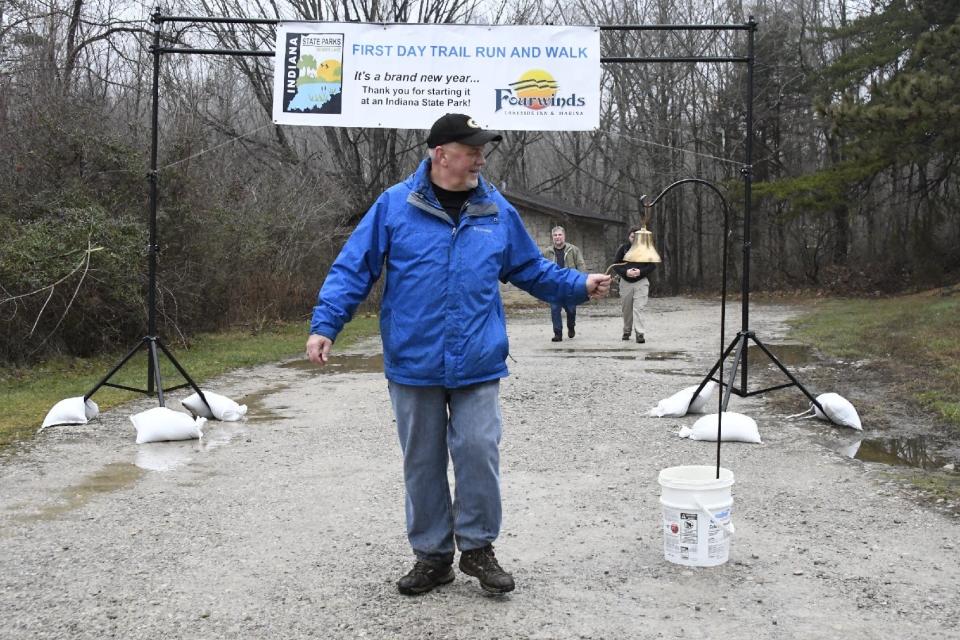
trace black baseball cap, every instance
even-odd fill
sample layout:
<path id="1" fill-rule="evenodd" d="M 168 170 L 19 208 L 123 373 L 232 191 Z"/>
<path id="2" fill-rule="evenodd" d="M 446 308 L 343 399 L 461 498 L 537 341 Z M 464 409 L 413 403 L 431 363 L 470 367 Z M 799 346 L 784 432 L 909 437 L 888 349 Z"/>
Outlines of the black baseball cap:
<path id="1" fill-rule="evenodd" d="M 492 131 L 482 129 L 478 123 L 471 117 L 465 114 L 449 113 L 435 121 L 431 128 L 426 142 L 429 148 L 434 148 L 440 145 L 455 142 L 471 146 L 480 146 L 492 141 L 502 141 L 502 135 Z"/>

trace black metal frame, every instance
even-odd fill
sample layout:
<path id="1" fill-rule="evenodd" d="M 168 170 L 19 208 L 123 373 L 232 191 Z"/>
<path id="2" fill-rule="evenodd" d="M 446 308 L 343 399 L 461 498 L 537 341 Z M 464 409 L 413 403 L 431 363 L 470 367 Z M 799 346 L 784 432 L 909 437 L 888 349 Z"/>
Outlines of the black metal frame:
<path id="1" fill-rule="evenodd" d="M 102 387 L 111 387 L 157 397 L 159 406 L 165 406 L 164 393 L 187 387 L 193 388 L 207 408 L 212 409 L 203 392 L 164 344 L 158 335 L 157 326 L 156 294 L 157 256 L 160 251 L 157 230 L 158 184 L 158 134 L 160 54 L 170 51 L 160 47 L 161 26 L 163 19 L 158 6 L 151 17 L 155 25 L 153 43 L 150 49 L 153 55 L 151 154 L 150 170 L 148 174 L 149 188 L 149 234 L 147 250 L 148 258 L 148 323 L 147 334 L 89 391 L 83 397 L 84 401 L 90 398 Z M 147 349 L 147 389 L 131 387 L 110 382 L 113 377 L 140 349 Z M 163 353 L 185 380 L 184 384 L 164 388 L 159 360 L 159 350 Z"/>
<path id="2" fill-rule="evenodd" d="M 641 199 L 643 206 L 649 209 L 667 192 L 680 185 L 690 183 L 706 186 L 720 196 L 724 209 L 723 272 L 721 323 L 721 356 L 697 389 L 697 394 L 709 380 L 716 380 L 724 391 L 722 364 L 727 356 L 736 348 L 731 376 L 732 382 L 742 362 L 740 388 L 731 382 L 719 402 L 720 412 L 726 409 L 731 392 L 743 397 L 796 385 L 821 410 L 820 404 L 749 329 L 749 278 L 751 238 L 752 181 L 754 40 L 757 24 L 751 15 L 745 24 L 674 25 L 600 25 L 600 31 L 746 31 L 748 35 L 747 56 L 619 57 L 601 57 L 601 63 L 745 63 L 747 67 L 745 160 L 741 172 L 744 183 L 743 260 L 741 286 L 741 328 L 735 340 L 723 351 L 726 291 L 727 236 L 729 232 L 728 206 L 720 190 L 710 182 L 696 178 L 683 179 L 670 185 L 648 204 L 644 195 Z M 155 25 L 153 43 L 150 49 L 153 56 L 153 91 L 149 209 L 150 222 L 148 252 L 149 275 L 148 290 L 148 333 L 111 371 L 84 396 L 85 401 L 104 385 L 157 396 L 160 406 L 164 406 L 164 392 L 190 386 L 207 402 L 202 392 L 157 335 L 156 316 L 156 271 L 159 246 L 157 239 L 158 170 L 157 165 L 160 56 L 166 54 L 189 54 L 269 57 L 276 55 L 274 51 L 165 47 L 161 46 L 161 29 L 164 22 L 277 25 L 282 21 L 273 19 L 175 16 L 163 16 L 158 5 L 150 18 Z M 747 343 L 751 341 L 758 345 L 789 379 L 789 383 L 747 392 L 748 375 Z M 108 382 L 142 347 L 148 351 L 147 376 L 147 389 L 138 389 Z M 181 385 L 163 389 L 158 350 L 166 356 L 187 382 Z M 719 475 L 720 438 L 718 433 L 717 467 Z M 714 377 L 719 369 L 719 379 Z"/>
<path id="3" fill-rule="evenodd" d="M 728 218 L 728 205 L 720 190 L 708 181 L 696 178 L 680 180 L 668 186 L 650 202 L 646 202 L 647 195 L 641 196 L 641 202 L 648 210 L 668 192 L 683 184 L 691 183 L 705 186 L 713 190 L 720 198 L 724 207 L 723 274 L 721 324 L 721 353 L 719 358 L 698 386 L 694 398 L 709 380 L 719 382 L 722 393 L 724 389 L 722 366 L 727 356 L 736 349 L 729 382 L 720 402 L 720 412 L 726 410 L 732 392 L 743 398 L 796 385 L 824 415 L 823 409 L 819 402 L 759 339 L 749 327 L 749 307 L 751 244 L 753 126 L 754 52 L 756 22 L 751 15 L 747 23 L 740 25 L 637 25 L 624 27 L 604 26 L 601 30 L 658 30 L 665 31 L 688 30 L 746 30 L 748 35 L 747 56 L 709 57 L 602 58 L 603 62 L 631 63 L 702 62 L 728 62 L 747 64 L 745 157 L 741 172 L 744 185 L 743 262 L 741 282 L 741 328 L 734 340 L 724 349 L 724 323 L 725 319 Z M 764 354 L 786 375 L 790 382 L 748 392 L 748 345 L 751 341 L 760 347 Z M 734 383 L 739 367 L 741 376 L 739 388 Z M 719 467 L 719 436 L 718 432 L 718 471 Z M 719 369 L 720 378 L 714 377 Z"/>
<path id="4" fill-rule="evenodd" d="M 730 220 L 729 207 L 726 199 L 720 189 L 711 182 L 697 178 L 688 178 L 679 180 L 669 185 L 648 204 L 646 195 L 641 195 L 641 203 L 648 211 L 669 191 L 684 184 L 695 184 L 705 186 L 713 191 L 721 199 L 723 220 L 721 282 L 720 346 L 720 364 L 726 356 L 724 351 L 726 311 L 727 278 L 728 256 L 728 244 L 730 229 Z M 728 405 L 732 385 L 727 385 L 727 393 L 723 393 L 724 385 L 723 368 L 719 366 L 719 377 L 718 381 L 721 391 L 718 396 L 717 446 L 716 451 L 716 479 L 720 478 L 720 458 L 722 435 L 722 415 Z M 713 371 L 704 378 L 696 389 L 692 397 L 697 397 L 718 367 L 716 365 Z"/>

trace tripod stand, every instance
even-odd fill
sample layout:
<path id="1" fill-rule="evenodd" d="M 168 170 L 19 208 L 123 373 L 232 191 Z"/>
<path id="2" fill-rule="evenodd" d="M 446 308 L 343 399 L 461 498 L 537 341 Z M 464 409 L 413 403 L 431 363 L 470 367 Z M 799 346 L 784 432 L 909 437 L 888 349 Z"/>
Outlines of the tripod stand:
<path id="1" fill-rule="evenodd" d="M 189 386 L 198 394 L 207 409 L 211 409 L 202 391 L 163 343 L 157 334 L 156 309 L 156 276 L 159 247 L 157 236 L 158 174 L 157 164 L 158 156 L 159 71 L 160 67 L 160 32 L 159 7 L 152 18 L 155 24 L 154 41 L 151 49 L 153 59 L 151 164 L 149 175 L 149 237 L 147 250 L 148 256 L 148 330 L 146 335 L 83 397 L 84 403 L 101 388 L 105 386 L 156 396 L 161 407 L 165 406 L 164 393 Z M 113 383 L 109 380 L 142 348 L 147 350 L 147 389 L 141 389 Z M 184 379 L 185 383 L 164 389 L 159 360 L 159 352 L 162 352 Z"/>
<path id="2" fill-rule="evenodd" d="M 691 183 L 709 187 L 720 199 L 723 206 L 724 226 L 722 256 L 721 316 L 720 345 L 722 354 L 700 383 L 693 395 L 695 399 L 709 381 L 719 382 L 722 396 L 718 413 L 726 411 L 731 393 L 746 397 L 793 386 L 797 386 L 823 415 L 828 416 L 818 401 L 804 386 L 757 337 L 754 331 L 749 329 L 749 310 L 750 218 L 749 195 L 744 220 L 744 240 L 743 274 L 741 280 L 741 329 L 734 340 L 724 349 L 727 267 L 727 244 L 729 233 L 729 207 L 721 191 L 713 184 L 705 180 L 695 178 L 681 179 L 668 186 L 648 204 L 646 195 L 641 196 L 641 204 L 649 210 L 667 193 L 678 186 Z M 751 391 L 747 391 L 749 366 L 748 348 L 751 341 L 757 345 L 770 360 L 791 382 Z M 735 350 L 729 384 L 724 384 L 723 366 L 725 359 Z M 734 385 L 739 368 L 741 376 L 740 387 Z M 745 179 L 749 181 L 749 173 L 745 171 Z M 719 454 L 719 441 L 718 437 L 718 458 Z M 715 377 L 719 370 L 719 378 Z"/>

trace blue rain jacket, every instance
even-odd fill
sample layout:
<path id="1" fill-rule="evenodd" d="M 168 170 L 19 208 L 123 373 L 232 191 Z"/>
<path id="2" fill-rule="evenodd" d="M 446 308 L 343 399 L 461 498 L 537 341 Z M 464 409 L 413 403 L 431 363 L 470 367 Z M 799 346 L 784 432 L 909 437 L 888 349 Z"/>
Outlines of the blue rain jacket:
<path id="1" fill-rule="evenodd" d="M 527 232 L 516 210 L 494 187 L 482 179 L 462 211 L 457 227 L 438 202 L 430 183 L 430 159 L 425 159 L 412 176 L 384 192 L 360 221 L 335 260 L 320 291 L 311 322 L 311 333 L 335 339 L 386 267 L 386 276 L 380 312 L 380 324 L 386 378 L 401 384 L 458 388 L 507 376 L 508 344 L 504 310 L 499 291 L 499 282 L 509 282 L 543 300 L 569 304 L 587 301 L 586 274 L 558 267 L 544 257 Z"/>

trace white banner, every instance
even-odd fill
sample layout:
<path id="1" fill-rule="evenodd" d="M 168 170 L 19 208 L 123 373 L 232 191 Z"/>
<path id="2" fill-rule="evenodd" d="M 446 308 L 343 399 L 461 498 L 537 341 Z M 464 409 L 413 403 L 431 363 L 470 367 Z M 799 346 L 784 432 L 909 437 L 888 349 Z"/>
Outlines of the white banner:
<path id="1" fill-rule="evenodd" d="M 600 71 L 599 28 L 593 27 L 506 26 L 337 23 L 279 23 L 273 107 L 274 123 L 296 125 L 428 129 L 439 116 L 452 112 L 469 114 L 486 128 L 498 130 L 589 130 L 599 127 Z"/>

